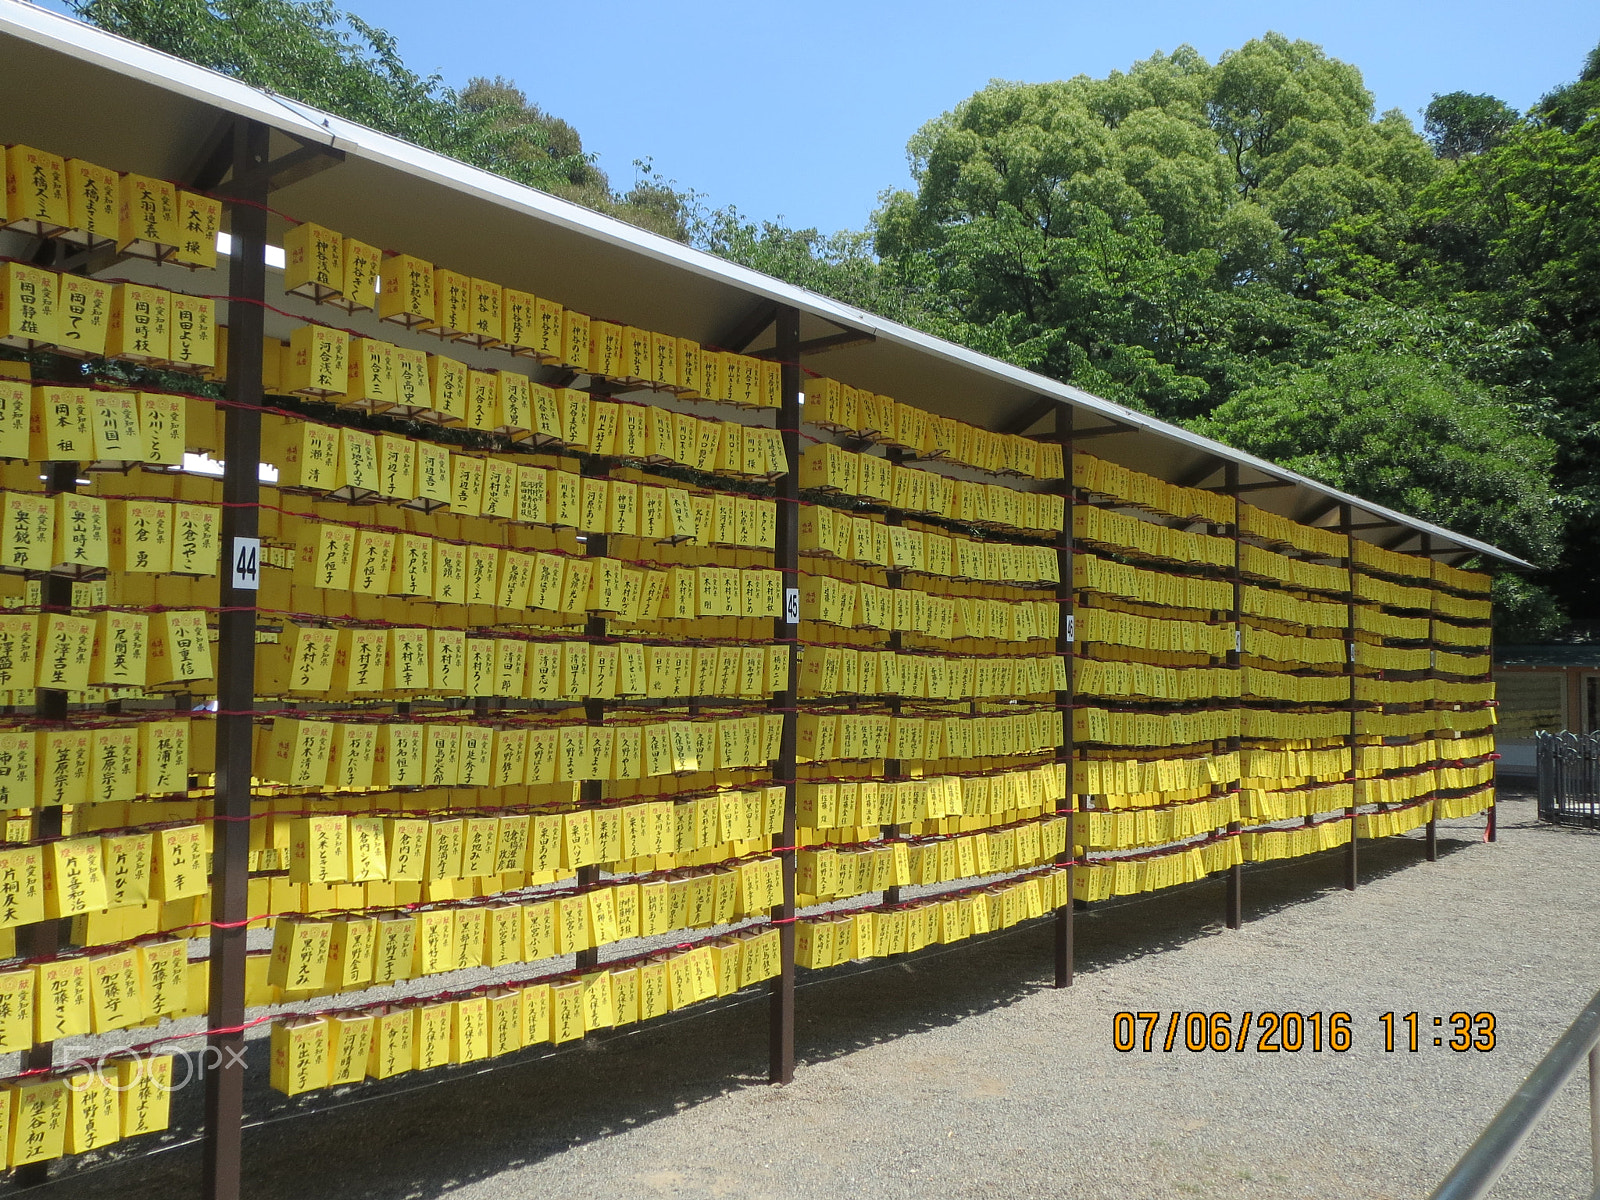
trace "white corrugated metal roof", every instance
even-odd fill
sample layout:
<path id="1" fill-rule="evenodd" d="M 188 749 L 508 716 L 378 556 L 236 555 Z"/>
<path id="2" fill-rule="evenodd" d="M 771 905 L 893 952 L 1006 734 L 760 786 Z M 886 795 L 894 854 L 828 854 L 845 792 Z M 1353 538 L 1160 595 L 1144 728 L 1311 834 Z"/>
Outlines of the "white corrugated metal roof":
<path id="1" fill-rule="evenodd" d="M 1237 463 L 1252 504 L 1303 521 L 1326 524 L 1339 504 L 1351 504 L 1362 538 L 1413 551 L 1428 537 L 1434 551 L 1454 551 L 1458 562 L 1477 553 L 1520 569 L 1531 565 L 1495 547 L 1355 497 L 1135 410 L 792 285 L 389 136 L 22 2 L 0 0 L 0 140 L 26 142 L 118 168 L 177 178 L 222 113 L 258 120 L 283 136 L 284 149 L 308 140 L 344 152 L 342 164 L 275 192 L 273 204 L 368 241 L 553 298 L 579 310 L 715 345 L 761 304 L 776 302 L 801 310 L 803 339 L 852 330 L 871 338 L 806 360 L 808 366 L 846 382 L 991 428 L 1008 427 L 1040 408 L 1035 424 L 1050 417 L 1041 399 L 1073 408 L 1077 428 L 1124 427 L 1085 446 L 1101 456 L 1170 480 L 1201 483 L 1208 468 Z"/>

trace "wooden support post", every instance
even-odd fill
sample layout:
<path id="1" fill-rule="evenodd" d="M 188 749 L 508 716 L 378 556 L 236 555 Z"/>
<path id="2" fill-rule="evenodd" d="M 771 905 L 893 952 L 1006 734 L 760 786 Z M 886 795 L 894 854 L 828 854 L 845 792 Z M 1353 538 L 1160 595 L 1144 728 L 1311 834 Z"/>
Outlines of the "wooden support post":
<path id="1" fill-rule="evenodd" d="M 1225 467 L 1225 490 L 1234 500 L 1233 523 L 1227 528 L 1233 544 L 1232 591 L 1232 605 L 1230 616 L 1235 632 L 1234 648 L 1226 653 L 1226 665 L 1242 673 L 1242 612 L 1241 541 L 1239 502 L 1239 466 L 1230 460 Z M 1242 864 L 1235 863 L 1228 867 L 1225 892 L 1225 925 L 1230 929 L 1242 928 Z M 1228 752 L 1238 755 L 1242 739 L 1236 734 L 1227 739 Z M 1227 827 L 1231 835 L 1239 836 L 1240 822 L 1232 820 Z M 1242 697 L 1237 706 L 1242 708 Z"/>
<path id="2" fill-rule="evenodd" d="M 260 563 L 257 547 L 262 388 L 262 358 L 267 228 L 267 179 L 259 170 L 267 163 L 270 130 L 258 122 L 240 120 L 234 125 L 232 175 L 246 185 L 233 193 L 229 206 L 232 243 L 229 276 L 230 361 L 226 389 L 220 591 L 215 823 L 213 834 L 213 876 L 208 1023 L 211 1030 L 206 1068 L 202 1187 L 204 1200 L 238 1200 L 241 1187 L 245 1003 L 247 891 L 250 829 L 256 621 Z M 255 570 L 253 579 L 235 572 L 242 553 Z M 236 580 L 257 585 L 247 588 L 233 586 Z"/>
<path id="3" fill-rule="evenodd" d="M 603 799 L 604 783 L 598 780 L 587 780 L 580 783 L 579 800 L 585 808 L 597 807 Z M 585 697 L 584 704 L 586 723 L 591 726 L 603 726 L 605 721 L 606 703 L 601 698 Z M 592 558 L 605 556 L 608 552 L 607 534 L 590 531 L 585 534 L 585 555 Z M 608 632 L 607 618 L 597 614 L 587 617 L 584 633 L 587 640 L 604 639 Z M 599 946 L 592 946 L 576 952 L 575 965 L 579 971 L 595 970 L 599 963 Z M 600 883 L 601 873 L 598 864 L 577 868 L 576 883 L 581 890 L 593 887 Z M 582 475 L 587 478 L 606 478 L 609 472 L 608 464 L 598 458 L 590 457 L 583 462 Z"/>
<path id="4" fill-rule="evenodd" d="M 1346 536 L 1347 589 L 1346 608 L 1346 674 L 1350 681 L 1350 694 L 1348 702 L 1349 731 L 1346 737 L 1350 755 L 1350 765 L 1347 776 L 1351 782 L 1352 792 L 1350 803 L 1346 810 L 1350 827 L 1346 858 L 1345 889 L 1354 891 L 1358 884 L 1357 791 L 1359 784 L 1357 780 L 1358 747 L 1357 734 L 1358 727 L 1357 674 L 1355 656 L 1356 617 L 1355 612 L 1356 574 L 1352 506 L 1346 502 L 1339 505 L 1339 528 Z"/>
<path id="5" fill-rule="evenodd" d="M 17 938 L 17 951 L 28 959 L 54 959 L 65 942 L 62 920 L 48 919 L 21 928 Z M 52 573 L 40 580 L 42 609 L 46 612 L 67 613 L 72 608 L 73 586 L 71 577 Z M 44 465 L 46 495 L 75 492 L 79 464 L 75 462 L 52 462 Z M 65 724 L 68 711 L 67 692 L 55 689 L 39 689 L 34 715 L 41 720 Z M 41 839 L 59 838 L 63 830 L 63 807 L 58 804 L 42 806 L 35 815 L 35 836 Z M 21 1066 L 25 1071 L 47 1070 L 54 1065 L 54 1042 L 34 1043 L 21 1057 Z M 23 1165 L 15 1170 L 14 1181 L 19 1187 L 30 1188 L 49 1182 L 50 1163 L 46 1161 Z"/>
<path id="6" fill-rule="evenodd" d="M 1492 780 L 1491 797 L 1486 813 L 1485 841 L 1494 843 L 1497 839 L 1497 812 L 1496 803 L 1498 792 L 1498 769 L 1496 769 Z M 1493 627 L 1491 623 L 1488 646 L 1485 651 L 1491 665 L 1489 679 L 1493 679 L 1493 668 L 1494 640 Z M 1493 615 L 1491 607 L 1491 621 Z"/>
<path id="7" fill-rule="evenodd" d="M 1056 857 L 1057 864 L 1066 864 L 1068 875 L 1068 902 L 1056 909 L 1054 927 L 1055 988 L 1070 987 L 1073 981 L 1075 949 L 1074 910 L 1074 815 L 1078 808 L 1074 776 L 1075 745 L 1072 706 L 1075 701 L 1075 626 L 1073 536 L 1074 491 L 1073 486 L 1074 441 L 1073 432 L 1075 409 L 1062 404 L 1056 408 L 1056 430 L 1062 441 L 1065 496 L 1063 528 L 1056 536 L 1059 578 L 1055 591 L 1059 611 L 1056 653 L 1064 657 L 1066 668 L 1066 690 L 1056 692 L 1056 704 L 1063 717 L 1064 735 L 1057 759 L 1064 764 L 1066 779 L 1065 795 L 1057 801 L 1057 812 L 1066 816 L 1068 825 L 1065 850 Z"/>
<path id="8" fill-rule="evenodd" d="M 1436 785 L 1429 793 L 1430 813 L 1425 830 L 1425 855 L 1428 862 L 1436 862 L 1438 857 L 1437 822 L 1438 789 Z M 1430 657 L 1429 676 L 1435 677 L 1434 665 L 1437 643 L 1434 637 L 1434 628 L 1431 607 L 1428 622 L 1428 646 Z M 1432 540 L 1430 534 L 1422 533 L 1420 537 L 1419 553 L 1428 559 L 1431 574 L 1431 564 Z M 1433 585 L 1430 578 L 1430 593 Z M 1437 786 L 1437 775 L 1434 780 Z"/>
<path id="9" fill-rule="evenodd" d="M 885 759 L 884 777 L 898 779 L 903 773 L 903 763 L 898 759 Z M 891 570 L 885 573 L 887 588 L 892 591 L 902 590 L 904 583 L 902 572 Z M 895 883 L 882 892 L 882 904 L 895 905 L 900 902 L 900 887 Z M 903 647 L 903 639 L 900 630 L 890 631 L 887 642 L 887 649 L 898 653 Z M 901 826 L 894 821 L 881 827 L 883 838 L 899 838 L 902 832 Z M 892 463 L 899 465 L 906 457 L 904 452 L 894 448 L 888 448 L 885 455 Z M 889 697 L 888 704 L 892 716 L 899 717 L 902 711 L 900 696 Z M 886 525 L 899 526 L 903 524 L 903 518 L 897 510 L 886 515 Z"/>
<path id="10" fill-rule="evenodd" d="M 789 647 L 786 689 L 774 695 L 773 704 L 784 719 L 778 760 L 772 764 L 774 784 L 785 788 L 782 840 L 783 900 L 770 914 L 780 929 L 780 973 L 770 984 L 769 1033 L 769 1080 L 775 1084 L 793 1081 L 795 1062 L 795 1000 L 796 810 L 796 754 L 799 606 L 799 480 L 801 407 L 800 312 L 791 306 L 779 306 L 776 319 L 776 353 L 781 366 L 781 397 L 777 417 L 788 471 L 776 481 L 777 521 L 774 566 L 783 574 L 783 609 L 774 624 L 774 638 Z"/>

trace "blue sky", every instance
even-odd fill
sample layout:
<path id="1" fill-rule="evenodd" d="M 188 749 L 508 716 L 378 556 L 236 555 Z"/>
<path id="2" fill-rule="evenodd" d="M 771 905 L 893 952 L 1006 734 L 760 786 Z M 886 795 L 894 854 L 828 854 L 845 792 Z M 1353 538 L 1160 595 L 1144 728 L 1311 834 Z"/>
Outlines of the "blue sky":
<path id="1" fill-rule="evenodd" d="M 1103 0 L 990 0 L 986 2 L 837 0 L 668 3 L 632 0 L 560 5 L 529 0 L 335 0 L 395 34 L 407 65 L 458 86 L 474 75 L 506 75 L 543 108 L 572 122 L 619 188 L 632 182 L 634 158 L 650 157 L 661 175 L 704 193 L 710 204 L 826 231 L 863 226 L 883 189 L 909 185 L 904 146 L 913 131 L 994 78 L 1035 81 L 1105 73 L 1187 41 L 1210 60 L 1269 29 L 1314 42 L 1361 69 L 1380 111 L 1397 106 L 1420 125 L 1419 111 L 1437 91 L 1489 92 L 1523 109 L 1553 85 L 1575 78 L 1586 52 L 1600 41 L 1600 4 L 1585 2 L 1488 3 L 1484 0 L 1346 0 L 1340 3 L 1174 0 L 1107 3 Z"/>

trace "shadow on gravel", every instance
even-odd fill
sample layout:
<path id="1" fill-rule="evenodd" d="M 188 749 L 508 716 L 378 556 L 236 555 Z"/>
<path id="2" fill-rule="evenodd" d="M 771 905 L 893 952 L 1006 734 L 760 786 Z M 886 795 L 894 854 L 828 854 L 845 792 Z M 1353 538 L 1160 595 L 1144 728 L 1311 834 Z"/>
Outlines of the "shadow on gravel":
<path id="1" fill-rule="evenodd" d="M 540 1055 L 499 1060 L 494 1070 L 443 1072 L 317 1095 L 298 1104 L 266 1089 L 265 1043 L 254 1041 L 247 1097 L 250 1126 L 245 1133 L 245 1200 L 434 1200 L 470 1183 L 571 1150 L 581 1153 L 584 1146 L 735 1090 L 764 1084 L 768 1029 L 765 996 L 754 994 Z M 866 1045 L 945 1025 L 1008 1005 L 1051 984 L 1053 969 L 1051 923 L 1042 921 L 967 943 L 926 951 L 902 961 L 878 960 L 821 974 L 800 973 L 796 1051 L 803 1064 L 834 1060 Z M 1223 883 L 1215 878 L 1169 891 L 1107 903 L 1076 914 L 1077 969 L 1084 974 L 1223 932 Z M 119 1161 L 76 1161 L 34 1196 L 150 1200 L 200 1195 L 199 1146 L 183 1144 Z M 1251 920 L 1343 888 L 1343 848 L 1310 858 L 1245 868 L 1245 937 Z M 1361 880 L 1366 884 L 1424 862 L 1421 832 L 1360 846 Z M 197 1083 L 175 1096 L 174 1126 L 197 1129 L 202 1090 Z M 1476 844 L 1476 831 L 1459 826 L 1440 831 L 1440 858 L 1457 855 Z M 1511 804 L 1501 810 L 1519 832 L 1535 827 L 1531 805 Z"/>

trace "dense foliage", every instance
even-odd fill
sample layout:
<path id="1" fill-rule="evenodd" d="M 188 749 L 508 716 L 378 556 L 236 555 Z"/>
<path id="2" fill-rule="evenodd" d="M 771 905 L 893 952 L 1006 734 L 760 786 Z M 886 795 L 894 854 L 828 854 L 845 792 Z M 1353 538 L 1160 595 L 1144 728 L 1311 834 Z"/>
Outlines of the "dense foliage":
<path id="1" fill-rule="evenodd" d="M 112 32 L 450 156 L 673 237 L 687 237 L 687 198 L 654 180 L 645 165 L 642 182 L 625 194 L 616 193 L 569 123 L 545 113 L 508 80 L 473 79 L 458 93 L 436 76 L 421 77 L 404 66 L 392 35 L 325 0 L 68 0 L 78 16 Z"/>
<path id="2" fill-rule="evenodd" d="M 1497 544 L 1545 568 L 1533 581 L 1503 588 L 1507 637 L 1551 637 L 1571 618 L 1600 619 L 1600 119 L 1600 51 L 1590 55 L 1577 82 L 1555 89 L 1526 115 L 1493 97 L 1457 92 L 1433 98 L 1420 134 L 1402 112 L 1377 113 L 1358 70 L 1307 44 L 1270 33 L 1210 64 L 1186 46 L 1107 76 L 1036 84 L 994 83 L 919 130 L 907 147 L 916 190 L 891 193 L 871 223 L 876 262 L 845 238 L 723 221 L 743 233 L 715 247 L 748 263 L 872 307 L 1020 364 L 1158 414 L 1345 488 Z M 819 251 L 797 262 L 798 245 Z"/>
<path id="3" fill-rule="evenodd" d="M 713 211 L 638 163 L 640 181 L 624 195 L 613 190 L 574 130 L 504 79 L 474 79 L 458 92 L 406 69 L 389 35 L 322 0 L 73 0 L 79 15 L 114 31 L 383 130 L 1197 429 L 1331 483 L 1500 545 L 1546 569 L 1503 588 L 1509 637 L 1552 636 L 1568 618 L 1600 619 L 1600 48 L 1526 115 L 1490 96 L 1459 91 L 1433 97 L 1419 132 L 1400 111 L 1378 112 L 1357 68 L 1273 32 L 1209 63 L 1187 45 L 1098 79 L 992 84 L 918 130 L 907 147 L 915 189 L 888 194 L 866 230 L 825 235 Z"/>

